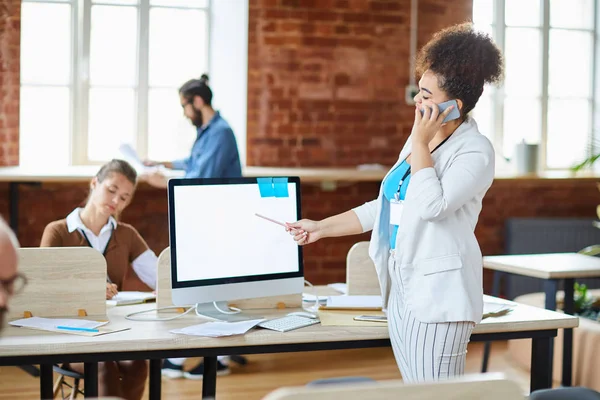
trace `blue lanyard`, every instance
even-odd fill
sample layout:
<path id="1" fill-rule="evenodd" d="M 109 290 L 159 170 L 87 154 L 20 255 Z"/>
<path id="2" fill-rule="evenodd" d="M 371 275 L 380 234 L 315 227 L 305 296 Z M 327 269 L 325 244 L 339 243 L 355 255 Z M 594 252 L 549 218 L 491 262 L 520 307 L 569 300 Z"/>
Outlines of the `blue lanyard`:
<path id="1" fill-rule="evenodd" d="M 394 198 L 397 203 L 399 200 L 401 187 L 404 181 L 410 174 L 411 170 L 411 167 L 409 166 L 403 177 L 400 179 L 397 191 L 398 192 L 394 193 Z"/>

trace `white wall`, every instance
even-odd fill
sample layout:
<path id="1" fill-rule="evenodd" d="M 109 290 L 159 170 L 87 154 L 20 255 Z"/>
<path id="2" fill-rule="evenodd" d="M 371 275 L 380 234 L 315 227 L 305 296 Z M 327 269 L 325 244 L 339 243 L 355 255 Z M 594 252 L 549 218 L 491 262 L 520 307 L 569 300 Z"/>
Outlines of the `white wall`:
<path id="1" fill-rule="evenodd" d="M 248 0 L 212 0 L 210 5 L 211 13 L 210 28 L 209 69 L 210 84 L 214 94 L 213 106 L 216 110 L 220 110 L 222 115 L 230 124 L 236 136 L 238 146 L 243 166 L 246 162 L 247 92 L 248 60 Z"/>
<path id="2" fill-rule="evenodd" d="M 592 106 L 592 121 L 591 125 L 592 129 L 592 154 L 598 154 L 600 151 L 600 30 L 599 32 L 600 24 L 600 7 L 596 4 L 595 26 L 596 24 L 595 41 L 595 57 L 593 70 L 594 76 L 594 103 Z M 600 162 L 598 161 L 592 165 L 592 170 L 596 173 L 600 173 Z"/>

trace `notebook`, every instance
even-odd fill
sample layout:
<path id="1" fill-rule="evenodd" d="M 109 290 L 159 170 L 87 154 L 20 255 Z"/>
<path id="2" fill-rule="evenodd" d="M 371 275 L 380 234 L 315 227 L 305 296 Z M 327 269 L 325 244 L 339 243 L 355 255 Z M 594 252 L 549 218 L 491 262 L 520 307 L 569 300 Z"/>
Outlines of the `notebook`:
<path id="1" fill-rule="evenodd" d="M 156 294 L 152 292 L 126 291 L 121 291 L 115 296 L 111 299 L 106 301 L 107 305 L 120 306 L 124 305 L 143 304 L 141 303 L 151 302 L 156 300 Z"/>

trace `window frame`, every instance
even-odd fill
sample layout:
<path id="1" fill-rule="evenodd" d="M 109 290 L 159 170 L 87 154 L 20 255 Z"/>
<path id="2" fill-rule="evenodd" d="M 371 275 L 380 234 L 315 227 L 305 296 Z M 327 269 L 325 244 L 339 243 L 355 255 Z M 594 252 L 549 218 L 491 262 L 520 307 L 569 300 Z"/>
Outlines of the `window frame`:
<path id="1" fill-rule="evenodd" d="M 149 62 L 150 8 L 157 8 L 191 10 L 200 10 L 206 14 L 206 38 L 205 55 L 207 70 L 210 66 L 211 40 L 211 0 L 206 0 L 206 5 L 194 7 L 178 6 L 150 5 L 150 0 L 138 0 L 137 4 L 121 4 L 99 0 L 92 4 L 92 0 L 21 0 L 26 3 L 51 4 L 71 4 L 71 73 L 68 85 L 20 83 L 20 87 L 68 87 L 70 94 L 69 125 L 70 129 L 69 136 L 70 147 L 68 165 L 74 166 L 81 165 L 100 165 L 104 161 L 94 161 L 88 157 L 89 119 L 90 75 L 90 51 L 92 6 L 135 7 L 137 12 L 136 78 L 133 86 L 134 94 L 134 108 L 136 112 L 136 117 L 134 121 L 134 133 L 136 150 L 141 158 L 146 158 L 148 153 L 148 138 L 149 76 Z M 156 86 L 156 88 L 166 88 L 171 89 L 171 87 Z M 96 87 L 114 87 L 106 85 L 100 85 Z"/>
<path id="2" fill-rule="evenodd" d="M 565 31 L 587 32 L 592 35 L 592 51 L 591 58 L 594 62 L 592 66 L 590 83 L 592 87 L 591 94 L 587 99 L 590 104 L 590 132 L 588 132 L 588 140 L 585 157 L 590 157 L 594 151 L 598 151 L 596 142 L 600 139 L 600 132 L 596 133 L 594 128 L 597 121 L 596 110 L 597 92 L 596 87 L 598 83 L 597 75 L 598 71 L 597 65 L 598 49 L 598 14 L 600 8 L 596 1 L 593 1 L 593 24 L 591 29 L 583 28 L 551 28 L 550 23 L 550 0 L 540 0 L 541 16 L 540 26 L 532 29 L 540 29 L 542 46 L 541 57 L 541 96 L 539 97 L 541 110 L 541 127 L 539 149 L 539 164 L 545 171 L 558 170 L 564 170 L 564 168 L 549 168 L 548 163 L 548 111 L 550 98 L 549 93 L 549 67 L 550 33 L 553 29 Z M 504 104 L 506 97 L 505 87 L 503 83 L 500 87 L 490 87 L 491 91 L 492 109 L 493 143 L 499 153 L 504 157 Z M 503 54 L 505 54 L 506 44 L 506 32 L 507 28 L 505 14 L 506 0 L 492 0 L 493 17 L 491 25 L 493 39 Z"/>

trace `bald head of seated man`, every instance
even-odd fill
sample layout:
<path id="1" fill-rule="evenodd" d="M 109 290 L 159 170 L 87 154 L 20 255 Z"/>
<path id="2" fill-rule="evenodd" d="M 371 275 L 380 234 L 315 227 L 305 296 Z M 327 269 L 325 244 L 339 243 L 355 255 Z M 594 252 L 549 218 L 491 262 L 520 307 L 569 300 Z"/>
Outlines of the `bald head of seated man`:
<path id="1" fill-rule="evenodd" d="M 0 330 L 4 327 L 6 315 L 8 311 L 8 304 L 11 296 L 13 295 L 16 281 L 21 278 L 18 272 L 18 255 L 17 250 L 19 246 L 18 242 L 13 232 L 4 221 L 0 217 Z"/>

